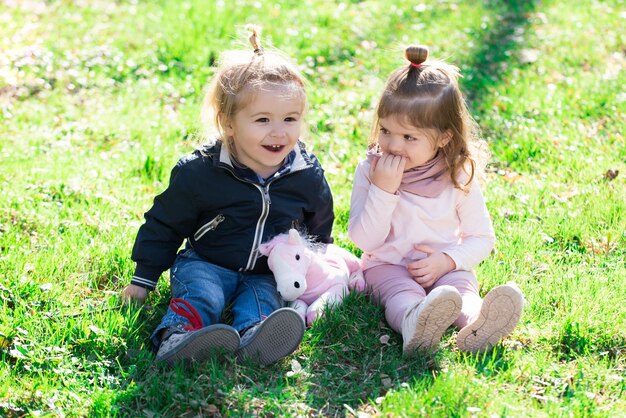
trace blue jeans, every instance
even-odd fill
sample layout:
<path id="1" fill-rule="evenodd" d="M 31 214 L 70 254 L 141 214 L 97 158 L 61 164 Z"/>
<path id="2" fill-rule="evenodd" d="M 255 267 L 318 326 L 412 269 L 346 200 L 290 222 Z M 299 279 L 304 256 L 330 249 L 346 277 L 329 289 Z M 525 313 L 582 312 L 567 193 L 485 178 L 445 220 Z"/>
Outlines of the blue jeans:
<path id="1" fill-rule="evenodd" d="M 233 327 L 239 332 L 260 321 L 284 305 L 277 291 L 275 279 L 272 274 L 253 274 L 234 271 L 210 263 L 203 259 L 192 249 L 185 249 L 179 253 L 170 271 L 170 283 L 172 298 L 181 298 L 187 301 L 199 312 L 204 327 L 222 322 L 222 313 L 227 306 L 232 303 L 231 307 L 233 319 Z M 187 319 L 175 313 L 169 306 L 160 324 L 152 334 L 151 340 L 156 348 L 160 345 L 161 331 L 178 323 L 188 323 Z"/>

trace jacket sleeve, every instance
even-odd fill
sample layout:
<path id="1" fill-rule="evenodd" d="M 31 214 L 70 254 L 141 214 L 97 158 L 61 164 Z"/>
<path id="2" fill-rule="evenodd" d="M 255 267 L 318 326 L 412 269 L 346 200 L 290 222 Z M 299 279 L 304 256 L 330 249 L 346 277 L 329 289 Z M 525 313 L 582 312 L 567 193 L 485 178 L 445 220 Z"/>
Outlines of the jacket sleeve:
<path id="1" fill-rule="evenodd" d="M 460 239 L 457 245 L 443 251 L 447 254 L 455 261 L 457 270 L 471 270 L 475 267 L 488 256 L 494 247 L 495 241 L 495 236 L 490 217 L 481 191 L 478 183 L 474 181 L 468 194 L 461 199 L 457 205 L 457 214 L 459 218 L 459 229 Z"/>
<path id="2" fill-rule="evenodd" d="M 319 171 L 317 175 L 319 180 L 316 189 L 312 191 L 311 195 L 313 200 L 312 206 L 312 210 L 304 213 L 304 221 L 307 228 L 308 234 L 314 237 L 315 241 L 326 244 L 333 243 L 332 232 L 334 217 L 334 210 L 332 194 L 331 190 L 324 175 L 324 171 L 320 165 L 316 164 L 315 170 Z"/>
<path id="3" fill-rule="evenodd" d="M 179 162 L 172 171 L 169 184 L 166 190 L 155 198 L 152 208 L 145 215 L 145 222 L 139 229 L 133 248 L 131 257 L 137 264 L 131 283 L 152 290 L 156 287 L 160 275 L 171 266 L 184 239 L 192 234 L 197 222 L 196 198 L 192 187 L 195 183 L 187 166 L 183 165 Z"/>
<path id="4" fill-rule="evenodd" d="M 356 169 L 351 199 L 350 214 L 348 226 L 348 234 L 351 240 L 363 251 L 370 252 L 384 244 L 390 232 L 393 212 L 399 200 L 399 195 L 386 192 L 371 183 L 368 176 L 370 164 L 365 160 L 359 164 Z"/>

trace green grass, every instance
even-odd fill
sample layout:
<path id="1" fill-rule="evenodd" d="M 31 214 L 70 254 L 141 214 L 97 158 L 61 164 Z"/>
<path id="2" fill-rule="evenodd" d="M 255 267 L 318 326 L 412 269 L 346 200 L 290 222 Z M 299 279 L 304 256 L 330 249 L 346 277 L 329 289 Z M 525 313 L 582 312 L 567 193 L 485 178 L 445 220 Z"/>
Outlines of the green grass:
<path id="1" fill-rule="evenodd" d="M 1 416 L 390 416 L 626 416 L 626 146 L 625 5 L 623 0 L 523 1 L 311 1 L 118 1 L 4 2 L 0 7 L 0 399 Z M 129 282 L 134 266 L 129 256 L 135 234 L 155 194 L 164 189 L 176 159 L 193 149 L 199 138 L 199 103 L 219 52 L 241 44 L 243 25 L 253 22 L 263 26 L 265 39 L 295 58 L 309 81 L 308 143 L 323 163 L 335 196 L 337 221 L 333 232 L 339 244 L 355 251 L 346 234 L 353 171 L 364 152 L 374 106 L 387 74 L 402 63 L 401 47 L 410 42 L 426 43 L 434 55 L 459 65 L 465 76 L 462 82 L 471 109 L 493 153 L 484 190 L 498 239 L 496 252 L 477 268 L 483 291 L 513 279 L 528 299 L 519 328 L 504 343 L 483 355 L 466 355 L 455 350 L 453 330 L 446 334 L 438 352 L 408 360 L 401 358 L 401 339 L 385 324 L 382 310 L 356 294 L 309 329 L 297 353 L 268 368 L 226 359 L 174 370 L 155 364 L 146 339 L 167 307 L 169 288 L 164 278 L 143 308 L 119 308 L 118 292 Z M 620 171 L 613 179 L 608 170 Z"/>

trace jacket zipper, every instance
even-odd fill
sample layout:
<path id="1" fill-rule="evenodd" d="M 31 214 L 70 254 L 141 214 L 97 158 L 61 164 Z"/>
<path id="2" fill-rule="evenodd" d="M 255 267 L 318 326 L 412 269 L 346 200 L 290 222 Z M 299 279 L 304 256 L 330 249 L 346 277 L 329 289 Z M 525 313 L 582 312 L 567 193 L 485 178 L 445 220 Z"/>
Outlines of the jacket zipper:
<path id="1" fill-rule="evenodd" d="M 244 270 L 249 271 L 253 270 L 254 267 L 258 258 L 258 247 L 261 242 L 263 235 L 265 223 L 270 211 L 271 199 L 269 193 L 269 187 L 273 181 L 269 181 L 264 187 L 257 184 L 251 183 L 261 192 L 262 200 L 262 210 L 256 225 L 254 237 L 248 261 Z"/>
<path id="2" fill-rule="evenodd" d="M 200 228 L 198 230 L 194 235 L 194 240 L 197 241 L 199 240 L 208 232 L 216 229 L 219 224 L 225 219 L 224 215 L 220 214 L 217 215 L 217 216 L 207 223 Z"/>

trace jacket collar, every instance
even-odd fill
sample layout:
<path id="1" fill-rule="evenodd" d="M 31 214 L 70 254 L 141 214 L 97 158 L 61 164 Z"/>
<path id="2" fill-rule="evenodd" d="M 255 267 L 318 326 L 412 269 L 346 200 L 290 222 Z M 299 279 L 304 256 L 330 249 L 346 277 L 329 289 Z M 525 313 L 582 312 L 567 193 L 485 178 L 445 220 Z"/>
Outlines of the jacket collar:
<path id="1" fill-rule="evenodd" d="M 312 163 L 309 156 L 306 151 L 305 145 L 302 141 L 298 141 L 296 145 L 286 158 L 283 164 L 275 174 L 270 178 L 275 178 L 310 167 Z M 218 140 L 215 144 L 215 153 L 220 155 L 218 159 L 213 159 L 215 165 L 228 167 L 232 171 L 238 176 L 244 179 L 263 183 L 263 179 L 261 179 L 249 168 L 240 166 L 231 156 L 226 147 L 222 146 L 222 142 Z"/>

